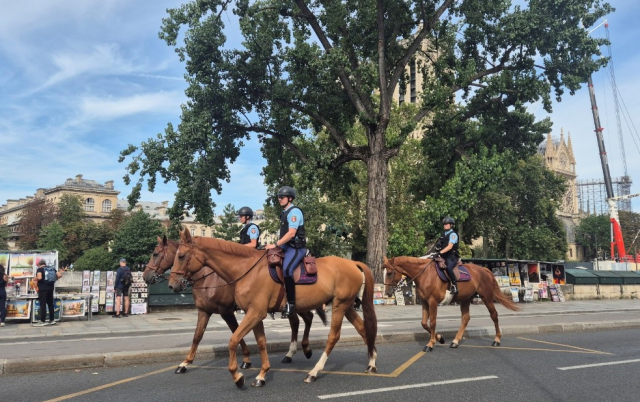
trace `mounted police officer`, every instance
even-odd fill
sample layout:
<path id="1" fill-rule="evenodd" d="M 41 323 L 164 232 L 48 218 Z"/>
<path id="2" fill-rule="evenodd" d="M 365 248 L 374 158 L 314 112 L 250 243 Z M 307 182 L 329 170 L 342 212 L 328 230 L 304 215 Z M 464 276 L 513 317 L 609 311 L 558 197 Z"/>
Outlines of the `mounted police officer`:
<path id="1" fill-rule="evenodd" d="M 282 314 L 282 318 L 288 318 L 288 316 L 295 313 L 295 282 L 293 276 L 293 271 L 299 264 L 307 252 L 303 212 L 299 207 L 293 205 L 293 201 L 297 195 L 293 187 L 285 186 L 278 190 L 278 201 L 283 210 L 280 216 L 280 237 L 275 245 L 271 244 L 265 247 L 268 249 L 280 246 L 284 250 L 283 270 L 287 302 Z"/>
<path id="2" fill-rule="evenodd" d="M 459 238 L 457 234 L 452 228 L 455 223 L 454 219 L 450 217 L 446 217 L 442 222 L 444 229 L 443 235 L 439 238 L 438 243 L 439 252 L 445 261 L 448 273 L 451 283 L 451 294 L 454 295 L 458 293 L 457 282 L 454 272 L 454 269 L 459 259 Z"/>
<path id="3" fill-rule="evenodd" d="M 238 211 L 238 215 L 241 223 L 243 224 L 243 228 L 240 232 L 240 238 L 239 243 L 246 246 L 254 248 L 259 248 L 259 243 L 260 229 L 258 225 L 252 222 L 252 220 L 254 213 L 251 208 L 244 206 Z"/>

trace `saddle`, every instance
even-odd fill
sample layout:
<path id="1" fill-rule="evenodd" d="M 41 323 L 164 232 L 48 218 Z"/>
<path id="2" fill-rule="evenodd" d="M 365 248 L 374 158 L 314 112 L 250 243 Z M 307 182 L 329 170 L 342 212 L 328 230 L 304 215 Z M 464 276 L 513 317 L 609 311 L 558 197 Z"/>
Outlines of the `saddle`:
<path id="1" fill-rule="evenodd" d="M 458 259 L 456 266 L 453 271 L 457 281 L 462 282 L 470 281 L 471 276 L 467 268 L 462 265 L 461 259 Z M 449 282 L 449 280 L 446 268 L 446 261 L 442 257 L 438 256 L 434 260 L 436 264 L 438 277 L 444 282 Z"/>
<path id="2" fill-rule="evenodd" d="M 293 270 L 293 277 L 296 285 L 304 285 L 317 283 L 317 269 L 314 256 L 305 256 L 297 267 Z M 282 284 L 284 283 L 283 274 L 283 267 L 284 251 L 278 246 L 267 251 L 267 259 L 271 278 L 277 283 Z"/>

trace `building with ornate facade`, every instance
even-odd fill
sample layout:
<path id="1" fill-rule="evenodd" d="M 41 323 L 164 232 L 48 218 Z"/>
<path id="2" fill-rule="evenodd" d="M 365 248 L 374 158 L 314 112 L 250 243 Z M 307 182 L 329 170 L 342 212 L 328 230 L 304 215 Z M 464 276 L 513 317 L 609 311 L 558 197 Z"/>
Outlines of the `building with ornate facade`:
<path id="1" fill-rule="evenodd" d="M 584 260 L 586 257 L 585 252 L 585 248 L 576 244 L 575 237 L 575 230 L 584 214 L 580 211 L 580 206 L 578 198 L 578 190 L 576 168 L 576 162 L 572 146 L 571 137 L 569 133 L 566 143 L 563 131 L 561 128 L 560 139 L 553 139 L 551 133 L 548 134 L 546 139 L 538 148 L 539 152 L 543 157 L 547 168 L 565 179 L 567 183 L 567 189 L 563 197 L 560 208 L 557 213 L 558 218 L 562 221 L 566 232 L 566 237 L 568 245 L 568 251 L 566 256 L 566 260 Z"/>

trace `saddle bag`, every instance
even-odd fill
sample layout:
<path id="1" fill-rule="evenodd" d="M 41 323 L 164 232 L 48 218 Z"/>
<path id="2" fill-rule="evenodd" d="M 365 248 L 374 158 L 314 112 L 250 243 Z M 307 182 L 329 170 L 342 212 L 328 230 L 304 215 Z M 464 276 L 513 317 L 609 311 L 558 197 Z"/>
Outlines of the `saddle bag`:
<path id="1" fill-rule="evenodd" d="M 304 267 L 308 275 L 317 275 L 316 259 L 312 256 L 305 256 L 303 259 Z"/>
<path id="2" fill-rule="evenodd" d="M 267 257 L 268 265 L 272 267 L 282 267 L 283 263 L 284 255 L 284 251 L 281 247 L 276 247 L 271 249 L 267 250 Z"/>

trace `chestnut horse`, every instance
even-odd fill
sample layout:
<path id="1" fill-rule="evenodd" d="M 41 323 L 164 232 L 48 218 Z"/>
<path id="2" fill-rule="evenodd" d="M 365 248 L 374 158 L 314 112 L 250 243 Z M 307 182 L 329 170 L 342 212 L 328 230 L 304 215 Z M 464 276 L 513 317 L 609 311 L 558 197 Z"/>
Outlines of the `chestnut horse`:
<path id="1" fill-rule="evenodd" d="M 238 327 L 238 322 L 234 313 L 235 309 L 235 304 L 232 287 L 226 286 L 225 282 L 216 274 L 212 273 L 194 286 L 192 290 L 195 305 L 198 311 L 198 320 L 191 348 L 186 358 L 175 370 L 175 374 L 181 374 L 187 371 L 187 366 L 193 363 L 197 349 L 205 331 L 212 314 L 219 314 L 233 333 Z M 165 279 L 162 274 L 172 267 L 178 247 L 178 241 L 168 240 L 166 236 L 162 238 L 158 237 L 158 242 L 148 263 L 143 273 L 143 278 L 147 284 L 151 285 Z M 297 339 L 299 327 L 299 320 L 297 315 L 291 315 L 289 319 L 292 331 L 290 350 L 282 361 L 284 363 L 291 363 L 293 354 L 297 352 Z M 314 315 L 310 312 L 300 313 L 305 325 L 304 334 L 302 344 L 303 351 L 308 360 L 312 355 L 312 350 L 309 346 L 309 334 Z M 243 352 L 243 361 L 241 368 L 245 369 L 251 367 L 249 346 L 242 339 L 240 345 Z M 318 309 L 318 315 L 326 326 L 326 316 L 323 309 Z"/>
<path id="2" fill-rule="evenodd" d="M 425 259 L 410 257 L 395 257 L 384 261 L 384 275 L 385 293 L 390 296 L 394 288 L 404 275 L 415 282 L 417 287 L 417 292 L 422 301 L 422 326 L 430 335 L 430 339 L 423 351 L 431 352 L 436 341 L 444 343 L 444 338 L 436 332 L 436 322 L 438 305 L 445 300 L 445 296 L 450 296 L 447 282 L 443 282 L 438 276 L 437 267 L 433 259 Z M 492 273 L 486 268 L 473 264 L 464 264 L 472 278 L 467 282 L 458 282 L 459 293 L 453 297 L 453 301 L 460 303 L 461 315 L 461 325 L 450 347 L 457 348 L 461 340 L 470 318 L 469 308 L 474 296 L 478 294 L 486 306 L 495 325 L 496 334 L 492 346 L 500 346 L 501 334 L 498 322 L 498 314 L 495 307 L 494 302 L 498 302 L 508 309 L 518 311 L 519 307 L 503 294 Z"/>
<path id="3" fill-rule="evenodd" d="M 252 385 L 258 387 L 265 386 L 265 376 L 270 368 L 263 322 L 268 313 L 282 310 L 284 299 L 279 298 L 282 285 L 275 282 L 270 277 L 265 251 L 251 249 L 235 243 L 213 238 L 192 238 L 187 229 L 181 232 L 181 240 L 169 280 L 169 287 L 178 292 L 183 288 L 183 279 L 207 274 L 204 266 L 212 270 L 233 287 L 236 303 L 247 313 L 229 341 L 229 370 L 236 385 L 240 388 L 244 386 L 244 375 L 238 372 L 236 349 L 239 341 L 253 329 L 262 362 L 261 370 Z M 329 355 L 340 337 L 342 322 L 345 315 L 365 341 L 368 349 L 369 363 L 365 372 L 376 372 L 376 349 L 377 321 L 373 304 L 373 293 L 374 279 L 370 270 L 365 264 L 333 256 L 316 259 L 318 278 L 316 284 L 298 285 L 296 291 L 296 311 L 302 312 L 316 309 L 332 301 L 331 329 L 324 352 L 316 365 L 308 374 L 304 381 L 313 382 L 324 367 Z M 362 302 L 364 321 L 355 310 L 354 304 L 363 283 L 364 287 Z"/>

